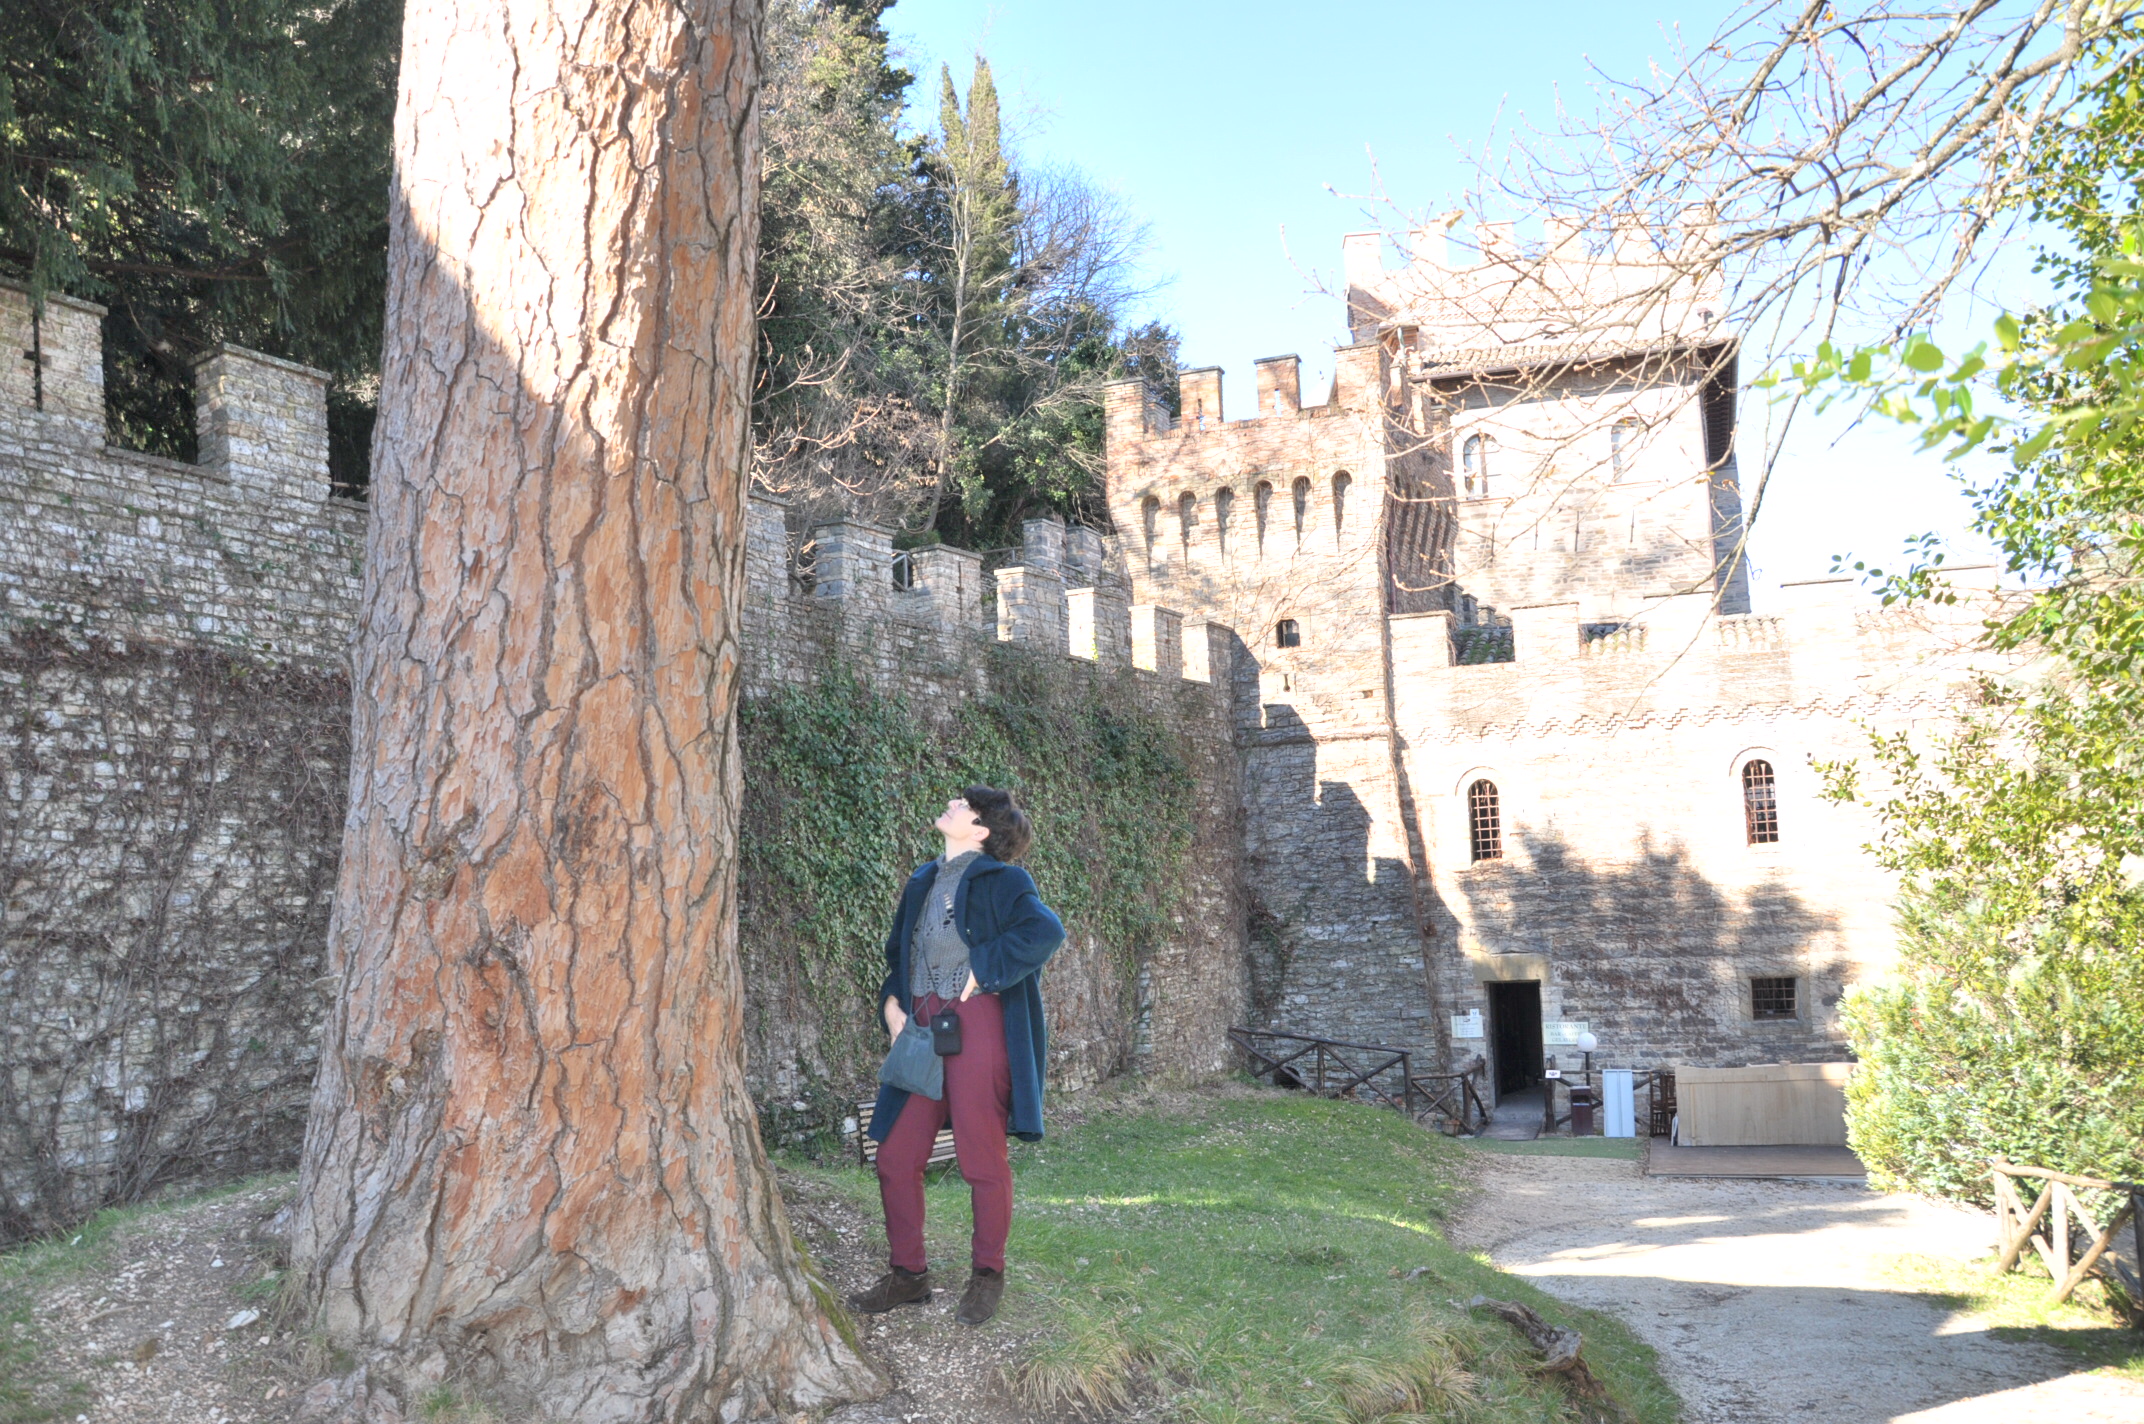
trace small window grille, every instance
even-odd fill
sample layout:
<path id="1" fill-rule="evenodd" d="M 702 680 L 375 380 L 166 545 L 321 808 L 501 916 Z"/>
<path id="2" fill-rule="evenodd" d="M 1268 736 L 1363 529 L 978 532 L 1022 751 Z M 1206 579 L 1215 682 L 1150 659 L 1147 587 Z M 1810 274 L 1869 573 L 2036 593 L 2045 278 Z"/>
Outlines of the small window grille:
<path id="1" fill-rule="evenodd" d="M 1742 782 L 1747 842 L 1752 845 L 1778 843 L 1780 835 L 1775 776 L 1771 764 L 1764 760 L 1750 760 L 1742 770 Z"/>
<path id="2" fill-rule="evenodd" d="M 912 555 L 907 552 L 896 552 L 893 557 L 891 565 L 891 576 L 893 587 L 898 590 L 906 591 L 915 588 L 915 579 Z"/>
<path id="3" fill-rule="evenodd" d="M 1791 977 L 1752 977 L 1751 982 L 1752 1017 L 1761 1020 L 1791 1020 L 1798 1017 L 1797 979 Z"/>
<path id="4" fill-rule="evenodd" d="M 1299 646 L 1301 641 L 1299 624 L 1294 619 L 1282 619 L 1276 626 L 1276 643 L 1279 647 L 1290 648 Z"/>
<path id="5" fill-rule="evenodd" d="M 1474 782 L 1468 789 L 1468 804 L 1472 861 L 1477 862 L 1502 859 L 1499 794 L 1495 784 L 1485 779 Z"/>

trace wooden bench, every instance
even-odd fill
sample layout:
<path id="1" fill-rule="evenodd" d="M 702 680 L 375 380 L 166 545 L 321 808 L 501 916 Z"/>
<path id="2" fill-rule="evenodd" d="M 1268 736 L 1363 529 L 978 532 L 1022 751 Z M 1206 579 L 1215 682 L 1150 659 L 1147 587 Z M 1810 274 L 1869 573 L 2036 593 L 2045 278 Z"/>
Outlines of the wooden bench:
<path id="1" fill-rule="evenodd" d="M 860 1162 L 867 1166 L 874 1165 L 880 1144 L 868 1135 L 876 1105 L 874 1099 L 858 1103 L 856 1118 L 856 1132 Z M 927 1162 L 926 1169 L 954 1162 L 956 1156 L 952 1131 L 949 1125 L 938 1132 Z"/>

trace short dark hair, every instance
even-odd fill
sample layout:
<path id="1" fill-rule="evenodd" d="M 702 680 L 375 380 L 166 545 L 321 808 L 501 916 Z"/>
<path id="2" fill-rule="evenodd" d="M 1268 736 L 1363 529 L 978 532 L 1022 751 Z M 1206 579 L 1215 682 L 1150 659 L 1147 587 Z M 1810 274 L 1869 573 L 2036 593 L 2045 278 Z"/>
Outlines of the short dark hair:
<path id="1" fill-rule="evenodd" d="M 1008 791 L 980 785 L 966 788 L 962 797 L 989 833 L 982 848 L 985 854 L 1005 863 L 1016 862 L 1025 854 L 1032 841 L 1032 832 L 1029 820 Z"/>

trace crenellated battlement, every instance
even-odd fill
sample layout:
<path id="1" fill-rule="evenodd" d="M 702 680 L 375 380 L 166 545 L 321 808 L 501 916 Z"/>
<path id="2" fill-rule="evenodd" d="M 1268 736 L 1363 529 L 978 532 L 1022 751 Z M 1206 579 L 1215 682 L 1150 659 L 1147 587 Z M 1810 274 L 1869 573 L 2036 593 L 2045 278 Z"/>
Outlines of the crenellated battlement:
<path id="1" fill-rule="evenodd" d="M 852 519 L 813 525 L 804 538 L 814 549 L 814 576 L 808 589 L 793 575 L 787 502 L 756 492 L 750 496 L 746 563 L 750 606 L 760 616 L 814 611 L 835 613 L 864 629 L 899 626 L 936 638 L 947 660 L 959 661 L 961 643 L 978 640 L 1017 644 L 1105 668 L 1130 668 L 1170 680 L 1226 686 L 1231 674 L 1235 636 L 1224 624 L 1206 618 L 1186 626 L 1183 613 L 1153 603 L 1133 604 L 1128 583 L 1102 534 L 1052 518 L 1025 520 L 1019 562 L 986 572 L 981 553 L 942 545 L 896 552 L 892 528 Z"/>
<path id="2" fill-rule="evenodd" d="M 107 442 L 100 307 L 53 294 L 37 313 L 23 288 L 0 286 L 0 413 L 0 624 L 59 629 L 90 637 L 259 652 L 339 667 L 356 614 L 365 508 L 330 496 L 324 372 L 231 345 L 217 349 L 196 366 L 198 462 L 186 463 L 119 448 Z"/>

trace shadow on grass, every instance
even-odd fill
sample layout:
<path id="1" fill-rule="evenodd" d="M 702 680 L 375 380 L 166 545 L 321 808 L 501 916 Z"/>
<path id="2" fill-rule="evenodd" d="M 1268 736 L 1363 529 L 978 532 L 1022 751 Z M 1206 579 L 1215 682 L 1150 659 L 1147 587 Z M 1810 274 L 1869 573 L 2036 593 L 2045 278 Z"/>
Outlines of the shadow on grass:
<path id="1" fill-rule="evenodd" d="M 2034 1263 L 2024 1269 L 1997 1275 L 1993 1256 L 1970 1262 L 1924 1256 L 1902 1256 L 1883 1263 L 1883 1275 L 1903 1291 L 1924 1297 L 1951 1311 L 1976 1319 L 1997 1339 L 2052 1344 L 2088 1367 L 2102 1368 L 2144 1384 L 2144 1330 L 2128 1326 L 2111 1305 L 2099 1280 L 2087 1280 L 2067 1303 L 2049 1304 L 2053 1281 Z"/>

